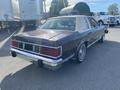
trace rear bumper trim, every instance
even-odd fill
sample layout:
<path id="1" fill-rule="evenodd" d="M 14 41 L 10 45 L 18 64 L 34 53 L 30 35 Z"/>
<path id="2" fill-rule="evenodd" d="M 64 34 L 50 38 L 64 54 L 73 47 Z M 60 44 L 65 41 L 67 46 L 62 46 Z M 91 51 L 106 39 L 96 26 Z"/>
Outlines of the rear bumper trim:
<path id="1" fill-rule="evenodd" d="M 58 64 L 64 60 L 62 58 L 58 59 L 52 59 L 41 56 L 36 55 L 22 51 L 17 49 L 11 48 L 11 50 L 10 48 L 11 52 L 16 52 L 16 54 L 18 54 L 30 57 L 31 59 L 32 57 L 34 62 L 34 59 L 46 61 L 44 62 L 48 62 L 52 64 Z"/>

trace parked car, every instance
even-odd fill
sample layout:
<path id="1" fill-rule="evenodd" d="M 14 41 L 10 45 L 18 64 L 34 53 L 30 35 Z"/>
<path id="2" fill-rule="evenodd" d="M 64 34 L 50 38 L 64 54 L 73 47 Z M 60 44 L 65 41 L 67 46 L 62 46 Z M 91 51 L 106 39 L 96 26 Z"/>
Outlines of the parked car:
<path id="1" fill-rule="evenodd" d="M 51 67 L 55 67 L 61 65 L 62 63 L 67 61 L 74 57 L 75 57 L 77 62 L 83 62 L 85 58 L 87 49 L 88 48 L 95 43 L 99 41 L 99 42 L 104 43 L 105 33 L 108 33 L 107 29 L 105 26 L 101 26 L 91 17 L 78 15 L 74 15 L 72 16 L 63 16 L 51 18 L 46 21 L 43 25 L 36 30 L 35 31 L 25 32 L 21 34 L 16 35 L 12 37 L 11 51 L 11 55 L 14 57 L 18 56 L 16 55 L 21 55 L 27 57 L 33 58 L 33 60 L 37 61 L 39 66 L 47 65 Z"/>
<path id="2" fill-rule="evenodd" d="M 116 15 L 118 16 L 115 16 L 117 20 L 117 25 L 120 25 L 120 15 Z"/>
<path id="3" fill-rule="evenodd" d="M 117 20 L 115 16 L 111 15 L 97 15 L 99 16 L 95 16 L 95 19 L 99 24 L 104 25 L 117 25 Z"/>

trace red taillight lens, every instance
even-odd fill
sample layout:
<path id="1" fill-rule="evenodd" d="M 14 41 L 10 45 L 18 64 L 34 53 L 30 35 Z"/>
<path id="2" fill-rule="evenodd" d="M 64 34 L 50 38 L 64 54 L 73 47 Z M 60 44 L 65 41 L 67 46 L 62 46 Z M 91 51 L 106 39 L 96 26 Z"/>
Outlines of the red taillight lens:
<path id="1" fill-rule="evenodd" d="M 16 41 L 12 41 L 12 46 L 17 47 L 18 47 L 18 44 L 20 44 Z"/>
<path id="2" fill-rule="evenodd" d="M 61 48 L 51 48 L 45 47 L 41 47 L 40 49 L 40 53 L 44 55 L 46 55 L 57 58 L 58 57 L 60 56 L 61 52 Z"/>

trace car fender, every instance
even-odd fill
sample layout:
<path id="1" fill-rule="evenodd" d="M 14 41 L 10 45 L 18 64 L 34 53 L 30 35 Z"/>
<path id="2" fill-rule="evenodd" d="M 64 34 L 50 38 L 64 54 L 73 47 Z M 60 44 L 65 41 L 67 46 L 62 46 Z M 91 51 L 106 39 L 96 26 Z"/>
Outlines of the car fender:
<path id="1" fill-rule="evenodd" d="M 76 52 L 77 52 L 82 44 L 85 44 L 87 47 L 87 42 L 89 41 L 85 41 L 84 40 L 80 41 L 80 42 L 77 48 Z"/>

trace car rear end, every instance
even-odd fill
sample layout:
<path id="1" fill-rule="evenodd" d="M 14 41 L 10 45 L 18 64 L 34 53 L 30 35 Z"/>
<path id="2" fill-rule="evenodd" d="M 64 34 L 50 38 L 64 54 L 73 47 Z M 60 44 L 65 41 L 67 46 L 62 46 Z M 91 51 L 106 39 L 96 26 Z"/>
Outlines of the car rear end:
<path id="1" fill-rule="evenodd" d="M 27 57 L 34 58 L 31 60 L 36 61 L 42 61 L 44 65 L 45 64 L 46 64 L 50 66 L 57 66 L 73 57 L 75 55 L 70 52 L 71 48 L 67 47 L 69 46 L 68 43 L 71 42 L 72 39 L 71 38 L 75 33 L 75 36 L 77 32 L 75 32 L 76 28 L 76 17 L 70 16 L 60 16 L 62 17 L 58 17 L 52 18 L 46 21 L 46 23 L 42 25 L 42 26 L 38 28 L 38 30 L 33 31 L 29 32 L 25 32 L 21 34 L 13 36 L 11 43 L 11 53 L 13 57 L 17 57 L 15 56 L 20 55 Z M 67 54 L 65 53 L 69 51 L 69 53 Z"/>
<path id="2" fill-rule="evenodd" d="M 30 60 L 35 61 L 41 60 L 44 64 L 46 64 L 50 66 L 56 66 L 60 64 L 61 62 L 62 64 L 63 59 L 61 58 L 62 54 L 62 46 L 49 46 L 43 45 L 32 43 L 27 42 L 14 39 L 12 39 L 11 42 L 11 54 L 13 57 L 20 56 L 30 58 Z"/>

